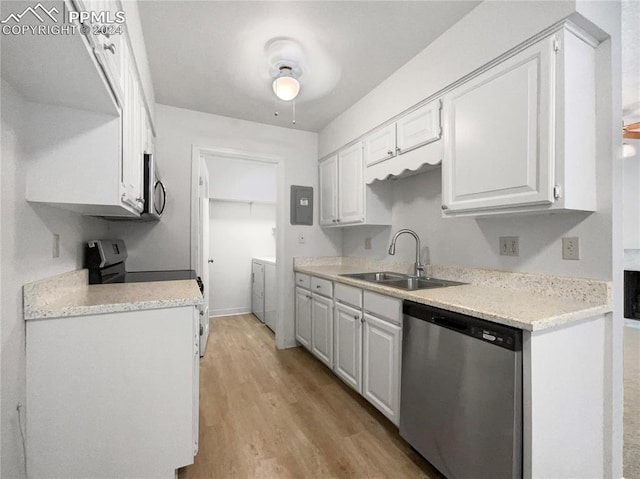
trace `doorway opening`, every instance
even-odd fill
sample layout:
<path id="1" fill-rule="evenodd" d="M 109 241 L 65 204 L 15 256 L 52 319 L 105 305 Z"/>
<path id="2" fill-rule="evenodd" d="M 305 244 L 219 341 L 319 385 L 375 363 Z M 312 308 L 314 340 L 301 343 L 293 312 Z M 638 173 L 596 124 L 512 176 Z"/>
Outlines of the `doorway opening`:
<path id="1" fill-rule="evenodd" d="M 208 305 L 207 319 L 212 320 L 217 317 L 253 313 L 255 318 L 275 333 L 277 339 L 278 329 L 278 284 L 277 261 L 279 212 L 278 203 L 279 176 L 281 171 L 279 159 L 232 150 L 194 147 L 193 155 L 194 171 L 194 183 L 200 199 L 191 201 L 199 216 L 192 211 L 192 220 L 197 222 L 196 241 L 192 241 L 192 246 L 197 253 L 193 255 L 201 270 L 206 292 L 205 301 Z M 195 183 L 196 168 L 199 180 Z"/>

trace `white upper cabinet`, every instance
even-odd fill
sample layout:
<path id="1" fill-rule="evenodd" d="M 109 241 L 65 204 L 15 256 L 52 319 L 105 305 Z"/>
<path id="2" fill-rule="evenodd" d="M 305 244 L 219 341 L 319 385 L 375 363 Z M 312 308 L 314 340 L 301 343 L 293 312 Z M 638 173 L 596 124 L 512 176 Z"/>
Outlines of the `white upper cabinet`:
<path id="1" fill-rule="evenodd" d="M 142 98 L 141 88 L 134 71 L 133 59 L 127 47 L 124 54 L 122 105 L 119 116 L 105 115 L 101 113 L 78 111 L 43 105 L 38 107 L 40 112 L 33 120 L 34 126 L 47 129 L 48 134 L 40 140 L 45 146 L 40 148 L 29 166 L 26 195 L 27 201 L 54 204 L 60 207 L 88 215 L 138 219 L 144 208 L 143 179 L 143 153 L 153 151 L 153 140 Z M 65 142 L 55 142 L 60 138 L 66 138 Z"/>
<path id="2" fill-rule="evenodd" d="M 435 100 L 419 107 L 403 115 L 395 122 L 376 130 L 365 137 L 365 167 L 364 177 L 367 184 L 393 176 L 398 176 L 432 166 L 439 165 L 442 159 L 441 132 L 441 124 L 440 120 L 441 104 L 440 100 Z"/>
<path id="3" fill-rule="evenodd" d="M 338 203 L 338 216 L 337 221 L 344 224 L 362 222 L 364 222 L 364 192 L 365 188 L 363 180 L 362 143 L 359 142 L 348 148 L 339 152 L 338 157 L 338 182 L 339 186 Z"/>
<path id="4" fill-rule="evenodd" d="M 391 217 L 390 198 L 390 185 L 385 184 L 370 186 L 365 184 L 363 178 L 364 165 L 363 160 L 363 142 L 357 142 L 325 160 L 319 163 L 320 221 L 320 226 L 345 226 L 359 224 L 390 224 Z"/>
<path id="5" fill-rule="evenodd" d="M 396 154 L 396 124 L 394 123 L 373 132 L 364 139 L 365 151 L 365 166 L 369 167 L 387 159 L 394 157 Z"/>
<path id="6" fill-rule="evenodd" d="M 141 100 L 142 96 L 132 68 L 125 68 L 125 75 L 124 96 L 125 102 L 122 115 L 123 129 L 122 174 L 122 201 L 138 211 L 142 211 L 144 207 L 144 201 L 142 191 L 143 152 L 145 148 L 146 133 L 146 124 Z M 132 64 L 130 52 L 126 52 L 127 66 Z"/>
<path id="7" fill-rule="evenodd" d="M 441 135 L 440 118 L 440 101 L 435 101 L 421 107 L 405 115 L 397 121 L 397 153 L 402 154 L 431 142 L 439 139 Z"/>
<path id="8" fill-rule="evenodd" d="M 319 164 L 319 176 L 320 206 L 319 221 L 320 225 L 331 225 L 337 223 L 338 211 L 337 203 L 338 191 L 338 156 L 333 156 Z"/>
<path id="9" fill-rule="evenodd" d="M 153 130 L 136 62 L 131 52 L 126 20 L 122 23 L 121 3 L 116 0 L 67 0 L 58 8 L 60 18 L 70 12 L 99 12 L 99 23 L 72 24 L 77 30 L 75 34 L 43 36 L 39 35 L 7 36 L 3 40 L 3 73 L 33 105 L 30 127 L 39 133 L 34 140 L 35 146 L 27 166 L 26 197 L 28 201 L 50 204 L 86 215 L 137 219 L 143 210 L 143 151 L 153 151 Z M 28 63 L 19 58 L 30 58 Z"/>
<path id="10" fill-rule="evenodd" d="M 443 215 L 476 215 L 543 210 L 571 209 L 587 211 L 595 211 L 595 116 L 594 47 L 565 28 L 530 46 L 463 84 L 445 95 L 443 107 L 444 124 L 443 199 Z"/>
<path id="11" fill-rule="evenodd" d="M 80 10 L 98 12 L 108 12 L 108 17 L 102 17 L 112 23 L 103 23 L 85 24 L 91 28 L 86 34 L 87 39 L 94 49 L 94 53 L 106 76 L 111 88 L 119 103 L 123 104 L 125 51 L 127 47 L 124 33 L 126 26 L 122 23 L 113 23 L 113 19 L 118 19 L 119 5 L 116 0 L 74 0 Z"/>

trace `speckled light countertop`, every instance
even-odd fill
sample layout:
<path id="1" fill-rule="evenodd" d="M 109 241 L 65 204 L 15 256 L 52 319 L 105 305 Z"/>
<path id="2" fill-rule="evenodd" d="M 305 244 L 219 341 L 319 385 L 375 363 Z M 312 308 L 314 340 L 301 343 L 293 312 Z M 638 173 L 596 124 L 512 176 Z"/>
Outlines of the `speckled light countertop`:
<path id="1" fill-rule="evenodd" d="M 294 260 L 295 271 L 354 286 L 398 298 L 442 308 L 530 331 L 537 331 L 601 315 L 611 311 L 611 284 L 605 281 L 534 274 L 431 265 L 427 267 L 426 275 L 440 279 L 470 283 L 458 286 L 408 291 L 345 277 L 339 275 L 364 272 L 381 271 L 411 272 L 411 264 L 383 262 L 346 258 L 324 258 L 308 259 Z"/>
<path id="2" fill-rule="evenodd" d="M 88 270 L 78 270 L 48 278 L 44 280 L 27 284 L 23 287 L 24 301 L 24 320 L 92 315 L 107 313 L 188 306 L 194 306 L 202 303 L 203 299 L 195 280 L 163 281 L 154 282 L 107 284 L 103 285 L 88 285 Z"/>

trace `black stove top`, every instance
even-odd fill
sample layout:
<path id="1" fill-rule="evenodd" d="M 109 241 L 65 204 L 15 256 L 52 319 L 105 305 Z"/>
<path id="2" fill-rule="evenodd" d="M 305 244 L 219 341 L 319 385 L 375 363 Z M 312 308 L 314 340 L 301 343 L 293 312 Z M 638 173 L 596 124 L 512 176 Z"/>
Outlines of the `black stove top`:
<path id="1" fill-rule="evenodd" d="M 96 240 L 88 243 L 86 251 L 85 264 L 89 271 L 89 284 L 131 283 L 182 280 L 196 280 L 202 293 L 203 289 L 202 282 L 194 270 L 185 269 L 181 270 L 135 271 L 126 271 L 125 261 L 127 257 L 126 247 L 123 240 Z"/>
<path id="2" fill-rule="evenodd" d="M 194 270 L 166 270 L 164 271 L 144 271 L 126 272 L 124 275 L 124 282 L 126 283 L 143 282 L 164 281 L 198 279 Z"/>

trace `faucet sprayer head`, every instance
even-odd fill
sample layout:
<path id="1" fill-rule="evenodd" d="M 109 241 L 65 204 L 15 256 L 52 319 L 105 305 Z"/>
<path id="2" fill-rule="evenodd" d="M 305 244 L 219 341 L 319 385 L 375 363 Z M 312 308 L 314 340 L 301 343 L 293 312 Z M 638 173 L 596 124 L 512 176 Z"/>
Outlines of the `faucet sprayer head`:
<path id="1" fill-rule="evenodd" d="M 395 255 L 395 242 L 392 242 L 389 248 L 388 253 L 390 255 Z"/>

